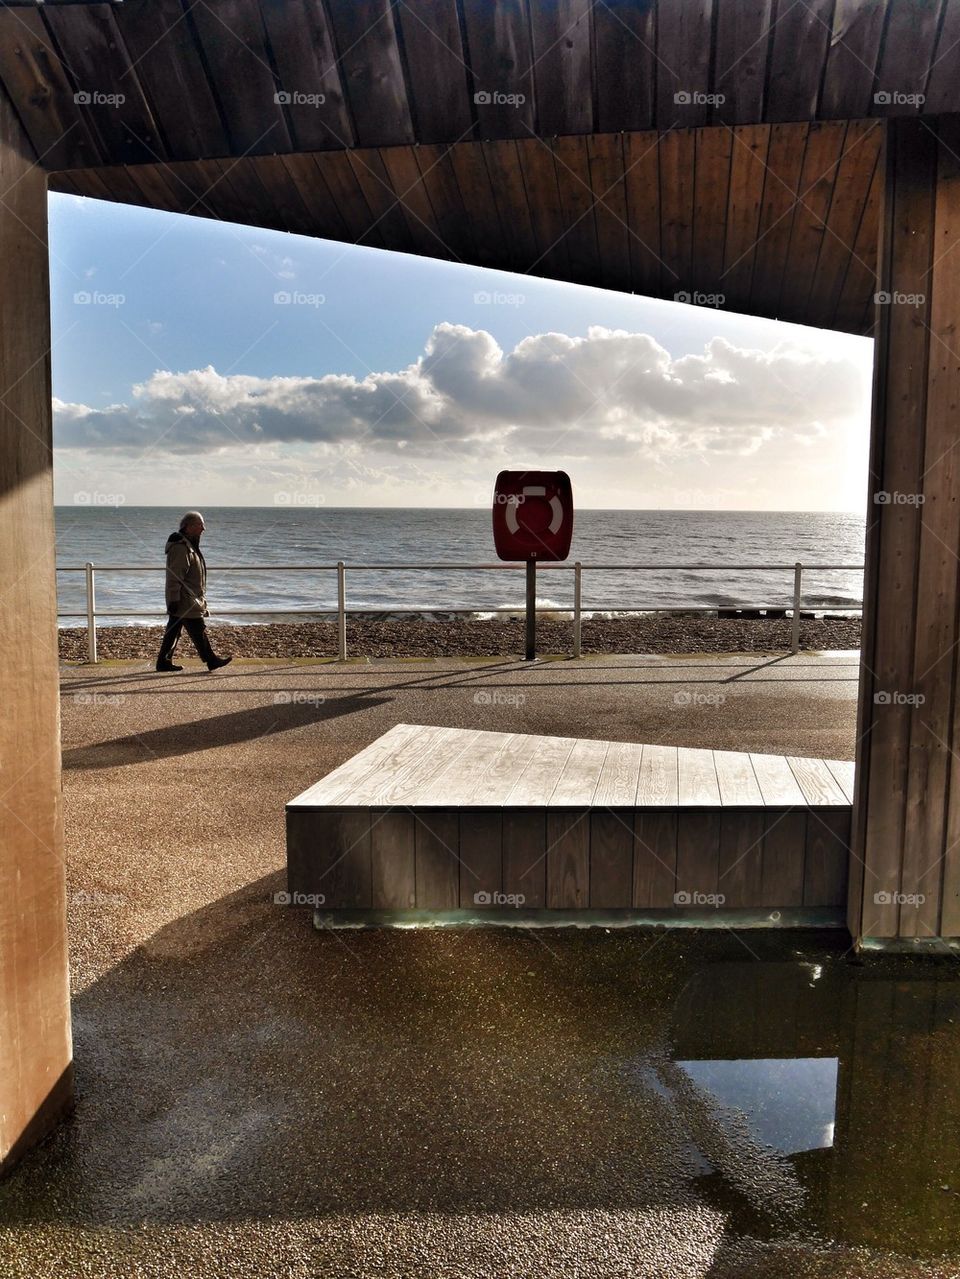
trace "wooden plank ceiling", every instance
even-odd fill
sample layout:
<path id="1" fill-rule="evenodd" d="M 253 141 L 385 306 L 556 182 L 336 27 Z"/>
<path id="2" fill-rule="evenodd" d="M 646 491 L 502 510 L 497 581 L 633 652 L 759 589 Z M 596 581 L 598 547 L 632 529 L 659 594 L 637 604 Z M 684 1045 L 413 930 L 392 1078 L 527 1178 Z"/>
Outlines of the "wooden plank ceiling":
<path id="1" fill-rule="evenodd" d="M 345 241 L 669 299 L 676 299 L 800 323 L 861 333 L 872 325 L 880 192 L 881 125 L 879 120 L 618 134 L 397 147 L 78 170 L 51 175 L 54 190 Z"/>

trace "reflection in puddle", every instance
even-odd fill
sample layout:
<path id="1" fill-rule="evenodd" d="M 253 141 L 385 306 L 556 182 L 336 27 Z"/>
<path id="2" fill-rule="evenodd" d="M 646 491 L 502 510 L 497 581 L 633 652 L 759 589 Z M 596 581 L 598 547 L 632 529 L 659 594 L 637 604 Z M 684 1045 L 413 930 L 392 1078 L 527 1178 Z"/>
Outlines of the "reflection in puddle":
<path id="1" fill-rule="evenodd" d="M 678 1063 L 698 1088 L 714 1097 L 721 1107 L 720 1121 L 732 1129 L 730 1113 L 744 1117 L 752 1134 L 761 1144 L 787 1154 L 833 1146 L 838 1058 L 819 1058 L 682 1061 Z"/>

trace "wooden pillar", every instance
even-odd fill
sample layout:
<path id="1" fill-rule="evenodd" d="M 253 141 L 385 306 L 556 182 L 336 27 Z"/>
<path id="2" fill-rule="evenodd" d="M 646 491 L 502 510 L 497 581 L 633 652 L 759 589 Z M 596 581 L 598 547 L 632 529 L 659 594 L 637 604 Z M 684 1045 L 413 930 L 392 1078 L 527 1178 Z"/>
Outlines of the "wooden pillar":
<path id="1" fill-rule="evenodd" d="M 960 722 L 956 703 L 960 646 L 960 184 L 960 117 L 888 120 L 885 153 L 885 201 L 881 219 L 862 668 L 859 715 L 858 769 L 848 919 L 854 937 L 913 941 L 960 936 Z"/>
<path id="2" fill-rule="evenodd" d="M 0 92 L 0 521 L 2 622 L 0 626 L 0 1172 L 5 1171 L 56 1122 L 70 1104 L 72 1092 L 61 801 L 52 475 L 48 264 L 46 238 L 46 175 L 38 167 L 9 103 Z"/>

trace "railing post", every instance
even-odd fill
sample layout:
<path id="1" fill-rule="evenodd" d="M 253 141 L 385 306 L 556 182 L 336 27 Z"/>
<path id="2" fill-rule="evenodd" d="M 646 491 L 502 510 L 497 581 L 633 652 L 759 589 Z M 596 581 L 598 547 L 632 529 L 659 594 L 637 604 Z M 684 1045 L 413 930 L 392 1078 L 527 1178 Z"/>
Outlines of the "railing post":
<path id="1" fill-rule="evenodd" d="M 346 609 L 345 561 L 338 561 L 337 568 L 338 608 L 338 661 L 345 661 L 347 656 Z"/>
<path id="2" fill-rule="evenodd" d="M 791 654 L 798 654 L 800 645 L 800 614 L 802 594 L 802 563 L 796 562 L 794 570 L 794 585 L 791 642 Z"/>
<path id="3" fill-rule="evenodd" d="M 576 659 L 581 657 L 582 578 L 582 564 L 579 560 L 574 563 L 574 604 L 573 627 L 573 657 Z"/>
<path id="4" fill-rule="evenodd" d="M 85 565 L 86 595 L 87 625 L 88 662 L 94 664 L 98 663 L 96 625 L 95 574 L 93 562 L 87 561 Z"/>

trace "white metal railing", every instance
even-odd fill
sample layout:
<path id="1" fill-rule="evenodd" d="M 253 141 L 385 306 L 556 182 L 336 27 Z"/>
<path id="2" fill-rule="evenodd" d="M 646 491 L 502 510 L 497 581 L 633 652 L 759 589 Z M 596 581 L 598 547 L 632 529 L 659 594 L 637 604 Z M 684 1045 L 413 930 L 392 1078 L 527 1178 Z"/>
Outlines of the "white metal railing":
<path id="1" fill-rule="evenodd" d="M 583 570 L 631 572 L 695 571 L 714 573 L 739 571 L 793 573 L 792 600 L 784 605 L 730 605 L 717 608 L 764 609 L 791 614 L 791 653 L 798 653 L 801 613 L 804 607 L 803 572 L 863 572 L 864 564 L 762 564 L 584 563 L 578 562 L 538 563 L 538 570 L 567 571 L 573 572 L 572 656 L 581 657 Z M 497 613 L 517 614 L 522 610 L 516 606 L 477 606 L 466 608 L 427 606 L 415 608 L 347 608 L 345 561 L 332 564 L 214 565 L 213 572 L 281 572 L 336 573 L 338 605 L 334 608 L 272 609 L 229 609 L 224 612 L 231 617 L 269 616 L 275 618 L 293 616 L 328 617 L 336 614 L 338 631 L 338 660 L 347 660 L 347 616 L 441 612 L 446 614 Z M 58 618 L 86 618 L 89 663 L 97 662 L 97 617 L 142 617 L 151 610 L 106 609 L 99 613 L 96 606 L 96 573 L 165 573 L 164 565 L 96 565 L 89 560 L 82 566 L 57 566 L 57 573 L 81 573 L 85 575 L 86 607 L 84 612 L 58 611 Z M 526 563 L 431 563 L 409 564 L 372 562 L 349 564 L 350 572 L 526 571 Z M 643 607 L 616 607 L 619 614 L 713 612 L 693 605 L 659 606 L 649 604 Z M 820 613 L 862 612 L 862 600 L 835 607 L 816 606 Z M 556 612 L 557 605 L 538 606 L 536 612 Z M 167 614 L 157 610 L 158 617 Z"/>

